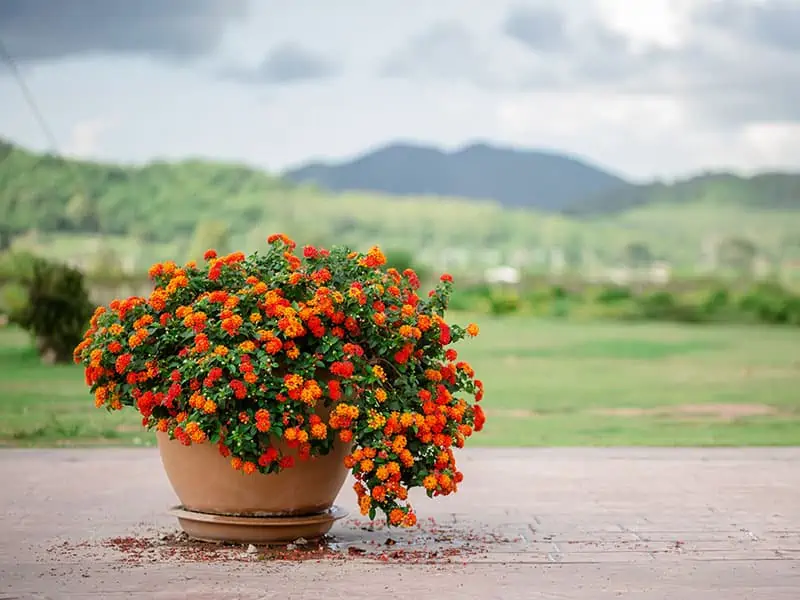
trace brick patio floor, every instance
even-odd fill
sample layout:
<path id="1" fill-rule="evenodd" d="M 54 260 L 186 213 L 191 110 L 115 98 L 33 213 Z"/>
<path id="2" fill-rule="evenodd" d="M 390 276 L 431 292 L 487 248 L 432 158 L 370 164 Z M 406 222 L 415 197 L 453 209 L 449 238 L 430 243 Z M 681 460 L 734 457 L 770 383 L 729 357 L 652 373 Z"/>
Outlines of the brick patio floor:
<path id="1" fill-rule="evenodd" d="M 399 532 L 371 526 L 355 510 L 354 495 L 347 484 L 338 502 L 352 514 L 333 528 L 329 557 L 299 562 L 270 560 L 239 547 L 222 548 L 199 557 L 173 545 L 177 524 L 165 511 L 176 502 L 154 449 L 73 450 L 0 450 L 0 600 L 23 598 L 163 599 L 304 598 L 477 598 L 519 599 L 554 598 L 600 600 L 605 598 L 701 600 L 800 599 L 800 449 L 778 449 L 478 449 L 462 451 L 458 457 L 466 478 L 457 495 L 432 501 L 420 496 L 415 504 L 421 523 L 417 529 Z M 147 541 L 134 554 L 108 541 L 114 537 Z"/>

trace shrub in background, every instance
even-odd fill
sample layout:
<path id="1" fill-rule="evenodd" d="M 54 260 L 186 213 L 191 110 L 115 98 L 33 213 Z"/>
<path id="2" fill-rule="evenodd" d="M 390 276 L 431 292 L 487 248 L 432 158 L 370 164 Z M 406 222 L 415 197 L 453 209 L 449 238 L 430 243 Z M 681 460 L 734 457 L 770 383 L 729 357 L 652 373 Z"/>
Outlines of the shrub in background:
<path id="1" fill-rule="evenodd" d="M 764 282 L 757 284 L 741 297 L 739 303 L 739 308 L 743 311 L 750 314 L 760 321 L 766 323 L 800 325 L 800 298 L 779 284 L 772 282 Z"/>
<path id="2" fill-rule="evenodd" d="M 716 288 L 707 293 L 702 299 L 699 304 L 699 312 L 709 318 L 718 318 L 725 315 L 733 316 L 731 314 L 733 307 L 731 300 L 731 295 L 729 291 L 723 288 Z"/>
<path id="3" fill-rule="evenodd" d="M 699 323 L 705 319 L 696 306 L 681 302 L 671 293 L 664 290 L 643 294 L 635 299 L 638 310 L 637 316 L 641 319 Z"/>
<path id="4" fill-rule="evenodd" d="M 81 340 L 94 308 L 89 298 L 82 273 L 75 268 L 26 253 L 17 253 L 3 257 L 0 275 L 5 283 L 2 296 L 4 308 L 10 322 L 29 332 L 34 337 L 39 354 L 48 362 L 70 362 L 74 348 Z"/>
<path id="5" fill-rule="evenodd" d="M 461 288 L 454 290 L 450 300 L 450 309 L 457 311 L 465 311 L 486 313 L 490 312 L 490 292 L 487 286 L 481 285 L 468 288 Z"/>
<path id="6" fill-rule="evenodd" d="M 633 296 L 631 290 L 627 287 L 616 285 L 610 286 L 603 286 L 595 297 L 595 302 L 605 305 L 615 305 L 630 300 Z"/>
<path id="7" fill-rule="evenodd" d="M 496 316 L 501 316 L 516 313 L 520 307 L 520 299 L 518 294 L 514 291 L 499 290 L 491 293 L 489 299 L 490 305 L 490 313 Z"/>

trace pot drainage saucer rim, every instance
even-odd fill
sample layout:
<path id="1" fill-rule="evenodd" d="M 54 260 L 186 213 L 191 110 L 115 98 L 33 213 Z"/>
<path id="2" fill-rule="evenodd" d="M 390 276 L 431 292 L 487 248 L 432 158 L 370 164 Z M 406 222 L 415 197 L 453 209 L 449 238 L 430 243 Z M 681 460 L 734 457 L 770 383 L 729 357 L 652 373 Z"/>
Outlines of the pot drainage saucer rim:
<path id="1" fill-rule="evenodd" d="M 168 513 L 177 518 L 182 529 L 191 538 L 201 541 L 264 544 L 277 544 L 288 543 L 303 537 L 308 541 L 320 538 L 330 530 L 335 521 L 347 517 L 348 511 L 336 505 L 323 512 L 304 516 L 231 516 L 185 510 L 182 506 L 174 506 Z"/>

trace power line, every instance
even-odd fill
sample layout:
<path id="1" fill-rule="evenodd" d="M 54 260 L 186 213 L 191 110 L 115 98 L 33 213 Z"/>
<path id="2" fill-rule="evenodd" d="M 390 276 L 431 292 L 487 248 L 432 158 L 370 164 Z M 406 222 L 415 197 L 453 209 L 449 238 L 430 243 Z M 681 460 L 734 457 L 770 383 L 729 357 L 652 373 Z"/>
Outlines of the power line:
<path id="1" fill-rule="evenodd" d="M 63 159 L 56 137 L 47 122 L 37 104 L 31 90 L 27 85 L 15 59 L 0 38 L 0 57 L 10 69 L 18 85 L 29 108 L 51 147 L 52 152 Z M 87 202 L 89 198 L 87 185 L 85 181 L 73 163 L 68 160 L 63 160 L 72 177 L 78 192 Z"/>
<path id="2" fill-rule="evenodd" d="M 30 89 L 27 85 L 15 60 L 1 39 L 0 42 L 0 56 L 10 69 L 19 86 L 25 100 L 53 150 L 58 154 L 58 143 L 55 136 L 43 116 L 36 102 Z"/>

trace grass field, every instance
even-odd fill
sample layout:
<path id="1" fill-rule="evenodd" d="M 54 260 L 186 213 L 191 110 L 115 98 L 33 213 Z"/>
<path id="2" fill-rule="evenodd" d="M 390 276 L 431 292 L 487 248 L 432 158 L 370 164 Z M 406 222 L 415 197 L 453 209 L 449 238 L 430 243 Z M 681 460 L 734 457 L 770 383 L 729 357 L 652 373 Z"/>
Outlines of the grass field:
<path id="1" fill-rule="evenodd" d="M 470 440 L 472 446 L 671 445 L 800 445 L 800 335 L 796 329 L 740 326 L 687 326 L 667 324 L 565 323 L 518 317 L 498 319 L 480 318 L 482 336 L 462 344 L 461 356 L 471 362 L 487 387 L 483 404 L 489 418 L 485 430 Z M 24 334 L 15 329 L 0 330 L 0 445 L 30 446 L 122 444 L 153 444 L 152 436 L 142 431 L 134 411 L 111 414 L 95 409 L 78 366 L 42 366 Z"/>

